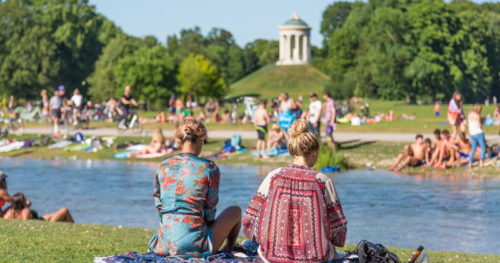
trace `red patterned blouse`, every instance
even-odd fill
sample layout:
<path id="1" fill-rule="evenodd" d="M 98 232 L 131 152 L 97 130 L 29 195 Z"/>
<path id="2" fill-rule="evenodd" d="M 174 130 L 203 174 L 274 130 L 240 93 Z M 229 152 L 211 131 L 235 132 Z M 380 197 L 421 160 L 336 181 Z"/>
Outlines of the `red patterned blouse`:
<path id="1" fill-rule="evenodd" d="M 247 237 L 259 243 L 259 253 L 263 260 L 270 262 L 322 262 L 337 258 L 335 246 L 342 247 L 346 239 L 347 221 L 344 215 L 335 189 L 330 179 L 326 175 L 316 172 L 313 168 L 292 165 L 280 168 L 269 173 L 262 183 L 257 193 L 252 199 L 243 219 L 243 231 Z"/>

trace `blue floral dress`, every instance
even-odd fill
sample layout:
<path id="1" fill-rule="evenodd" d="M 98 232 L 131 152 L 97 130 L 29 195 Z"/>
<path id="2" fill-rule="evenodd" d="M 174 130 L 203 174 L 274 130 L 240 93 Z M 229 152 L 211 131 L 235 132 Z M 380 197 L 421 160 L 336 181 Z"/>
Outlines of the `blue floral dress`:
<path id="1" fill-rule="evenodd" d="M 160 216 L 160 227 L 149 243 L 149 250 L 160 255 L 169 256 L 177 256 L 183 258 L 201 258 L 209 256 L 212 252 L 213 234 L 207 225 L 214 221 L 216 212 L 216 206 L 218 202 L 218 193 L 220 173 L 218 167 L 211 161 L 198 157 L 193 154 L 179 154 L 168 157 L 161 162 L 154 177 L 154 188 L 153 197 Z"/>

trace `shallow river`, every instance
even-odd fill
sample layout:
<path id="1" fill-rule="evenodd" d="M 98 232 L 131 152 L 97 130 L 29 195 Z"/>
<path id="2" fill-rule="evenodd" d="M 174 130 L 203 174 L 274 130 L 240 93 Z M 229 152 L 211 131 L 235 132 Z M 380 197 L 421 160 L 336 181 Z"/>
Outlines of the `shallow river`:
<path id="1" fill-rule="evenodd" d="M 500 254 L 500 179 L 489 179 L 433 175 L 403 176 L 383 171 L 356 170 L 335 175 L 332 179 L 339 193 L 345 214 L 348 219 L 348 243 L 356 243 L 363 238 L 389 246 L 415 248 L 420 244 L 431 250 L 447 250 L 479 253 Z M 7 173 L 10 194 L 23 191 L 33 203 L 33 208 L 41 214 L 52 212 L 61 207 L 69 208 L 77 223 L 89 223 L 153 228 L 157 226 L 158 217 L 153 206 L 152 193 L 152 178 L 156 163 L 131 163 L 115 161 L 64 161 L 33 159 L 18 159 L 0 158 L 0 169 Z M 273 168 L 249 166 L 221 166 L 222 176 L 221 180 L 219 209 L 231 205 L 238 205 L 244 209 L 265 175 Z"/>

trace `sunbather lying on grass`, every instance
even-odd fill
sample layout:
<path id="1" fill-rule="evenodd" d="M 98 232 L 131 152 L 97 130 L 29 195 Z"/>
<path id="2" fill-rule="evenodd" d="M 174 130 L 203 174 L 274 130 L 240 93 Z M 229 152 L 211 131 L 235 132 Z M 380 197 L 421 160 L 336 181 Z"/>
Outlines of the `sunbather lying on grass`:
<path id="1" fill-rule="evenodd" d="M 12 196 L 12 205 L 8 208 L 3 216 L 4 219 L 8 219 L 29 220 L 31 219 L 36 220 L 43 220 L 53 222 L 74 222 L 72 216 L 67 208 L 62 208 L 56 212 L 52 213 L 39 217 L 36 211 L 30 209 L 31 203 L 29 200 L 27 200 L 23 193 L 17 193 Z"/>
<path id="2" fill-rule="evenodd" d="M 141 151 L 133 153 L 131 153 L 127 156 L 130 158 L 141 156 L 149 154 L 153 154 L 160 153 L 165 150 L 166 147 L 165 142 L 166 140 L 161 129 L 157 128 L 154 132 L 152 138 L 152 140 L 149 145 L 148 145 Z"/>

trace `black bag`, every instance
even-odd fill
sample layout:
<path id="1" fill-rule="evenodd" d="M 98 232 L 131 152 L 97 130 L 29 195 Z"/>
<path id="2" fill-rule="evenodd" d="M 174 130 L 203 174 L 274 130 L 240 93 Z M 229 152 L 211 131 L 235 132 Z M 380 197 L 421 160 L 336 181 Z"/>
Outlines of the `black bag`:
<path id="1" fill-rule="evenodd" d="M 355 251 L 347 252 L 343 259 L 340 260 L 340 262 L 351 263 L 401 263 L 398 257 L 393 253 L 387 250 L 383 245 L 379 244 L 375 244 L 365 240 L 359 241 L 359 243 Z"/>

